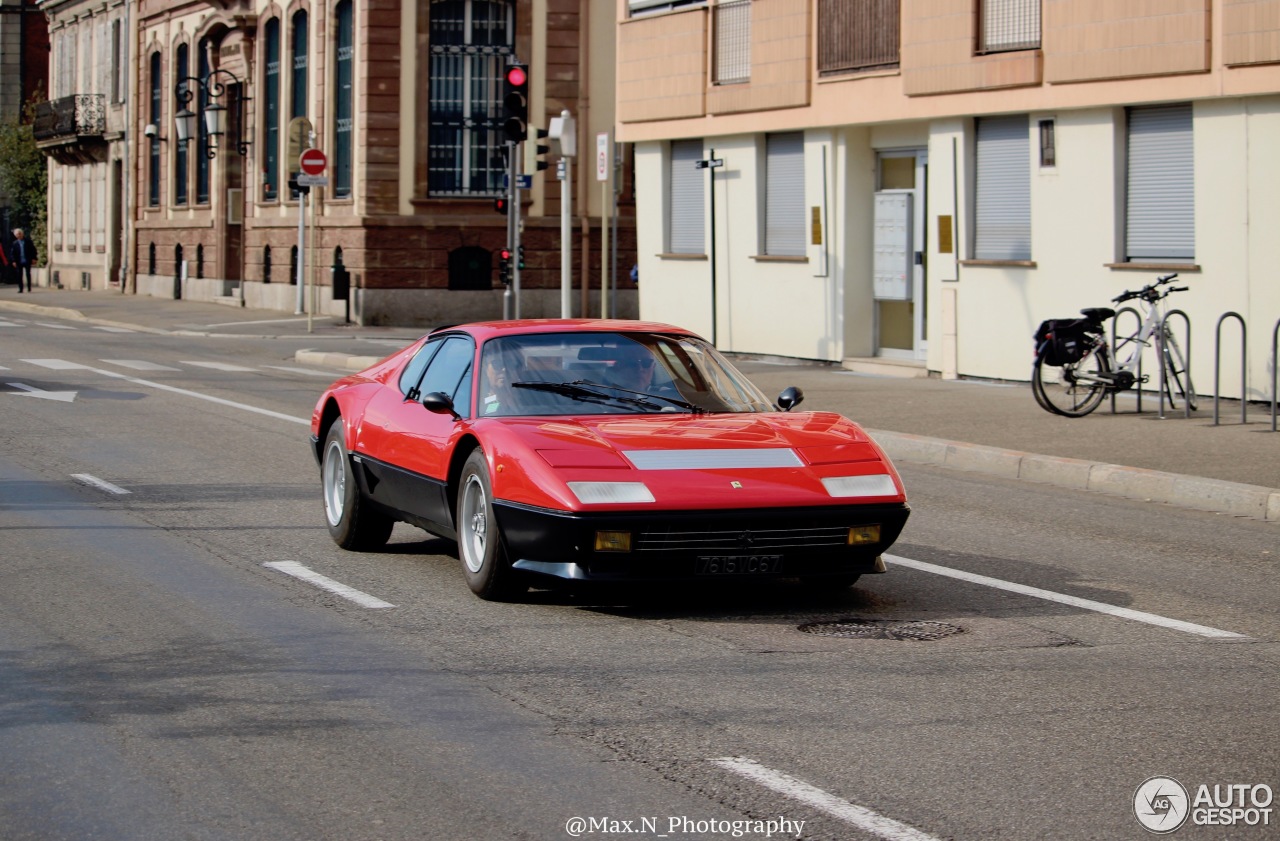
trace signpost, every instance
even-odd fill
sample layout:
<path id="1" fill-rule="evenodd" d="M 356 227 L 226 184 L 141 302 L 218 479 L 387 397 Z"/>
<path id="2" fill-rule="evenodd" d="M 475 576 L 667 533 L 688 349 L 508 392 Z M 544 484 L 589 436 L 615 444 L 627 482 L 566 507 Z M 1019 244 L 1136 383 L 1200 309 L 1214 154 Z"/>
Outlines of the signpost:
<path id="1" fill-rule="evenodd" d="M 711 282 L 710 286 L 711 300 L 711 327 L 710 336 L 713 347 L 717 346 L 717 330 L 716 255 L 715 170 L 723 166 L 725 161 L 721 158 L 716 158 L 714 149 L 710 149 L 710 158 L 695 161 L 695 169 L 709 169 L 711 177 L 710 198 L 710 218 L 711 222 L 710 245 L 710 262 Z"/>
<path id="2" fill-rule="evenodd" d="M 311 148 L 302 152 L 299 157 L 299 167 L 301 172 L 307 175 L 317 176 L 322 174 L 325 170 L 327 166 L 327 157 L 319 148 Z"/>
<path id="3" fill-rule="evenodd" d="M 327 166 L 327 157 L 319 148 L 310 148 L 301 152 L 298 159 L 300 173 L 296 182 L 301 186 L 327 186 L 328 178 L 323 174 Z M 317 305 L 318 292 L 314 279 L 314 259 L 311 259 L 311 270 L 306 276 L 311 288 L 311 304 L 308 310 L 308 333 L 313 331 L 312 321 Z M 314 196 L 308 190 L 308 204 L 311 220 L 311 249 L 314 249 Z M 299 258 L 301 262 L 302 255 L 300 250 Z"/>

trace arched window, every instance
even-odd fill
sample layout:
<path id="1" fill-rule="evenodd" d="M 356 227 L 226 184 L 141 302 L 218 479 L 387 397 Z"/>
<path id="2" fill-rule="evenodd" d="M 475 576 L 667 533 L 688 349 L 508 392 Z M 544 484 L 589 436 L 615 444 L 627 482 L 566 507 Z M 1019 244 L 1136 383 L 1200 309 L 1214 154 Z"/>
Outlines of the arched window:
<path id="1" fill-rule="evenodd" d="M 174 275 L 176 279 L 181 280 L 183 271 L 184 250 L 182 244 L 176 244 L 174 251 Z"/>
<path id="2" fill-rule="evenodd" d="M 162 91 L 161 57 L 159 52 L 152 52 L 150 60 L 149 76 L 150 88 L 150 106 L 149 123 L 157 128 L 156 134 L 150 136 L 149 151 L 149 187 L 148 202 L 150 207 L 159 207 L 160 201 L 161 172 L 159 131 L 161 124 Z"/>
<path id="3" fill-rule="evenodd" d="M 352 189 L 354 45 L 353 32 L 353 0 L 340 0 L 335 9 L 337 27 L 336 38 L 336 57 L 334 86 L 335 138 L 333 170 L 333 197 L 338 198 L 350 198 Z"/>
<path id="4" fill-rule="evenodd" d="M 196 278 L 204 278 L 204 248 L 203 244 L 198 244 L 196 255 Z"/>
<path id="5" fill-rule="evenodd" d="M 292 19 L 291 48 L 291 83 L 290 118 L 307 117 L 308 69 L 308 14 L 304 11 L 297 11 Z M 292 179 L 298 174 L 296 161 L 287 161 Z M 299 194 L 291 191 L 291 198 L 297 199 Z"/>
<path id="6" fill-rule="evenodd" d="M 428 192 L 434 196 L 500 196 L 505 167 L 505 145 L 501 130 L 503 119 L 503 86 L 506 63 L 514 47 L 514 2 L 510 0 L 432 0 L 430 7 L 429 129 Z"/>
<path id="7" fill-rule="evenodd" d="M 263 164 L 264 177 L 263 199 L 269 201 L 277 200 L 279 194 L 280 96 L 280 22 L 278 18 L 271 18 L 264 27 L 264 78 L 263 89 L 264 111 Z"/>
<path id="8" fill-rule="evenodd" d="M 157 248 L 155 242 L 150 242 L 148 250 L 148 274 L 154 276 L 157 271 Z"/>
<path id="9" fill-rule="evenodd" d="M 207 132 L 200 128 L 196 133 L 199 139 L 197 145 L 197 170 L 196 203 L 207 205 L 210 201 L 210 175 L 209 138 Z M 198 75 L 200 79 L 206 79 L 211 71 L 210 58 L 211 44 L 206 37 L 199 42 Z M 202 87 L 197 98 L 199 106 L 197 116 L 198 126 L 205 126 L 205 110 L 209 103 L 207 91 Z"/>
<path id="10" fill-rule="evenodd" d="M 270 283 L 272 272 L 272 250 L 270 245 L 266 245 L 263 250 L 263 283 Z"/>
<path id="11" fill-rule="evenodd" d="M 174 151 L 174 205 L 185 206 L 188 202 L 188 184 L 189 180 L 188 143 L 177 143 L 175 138 Z M 177 47 L 175 61 L 175 113 L 183 109 L 177 90 L 177 85 L 190 76 L 189 49 L 188 44 L 181 44 Z"/>

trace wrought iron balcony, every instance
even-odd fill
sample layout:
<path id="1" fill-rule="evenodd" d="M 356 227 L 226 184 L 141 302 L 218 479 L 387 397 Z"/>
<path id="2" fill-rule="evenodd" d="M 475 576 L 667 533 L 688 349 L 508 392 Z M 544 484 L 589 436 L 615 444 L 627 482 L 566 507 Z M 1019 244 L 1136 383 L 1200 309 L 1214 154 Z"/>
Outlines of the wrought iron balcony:
<path id="1" fill-rule="evenodd" d="M 33 134 L 38 148 L 46 155 L 66 165 L 107 161 L 108 143 L 105 137 L 106 123 L 105 96 L 101 94 L 79 94 L 37 104 L 33 125 Z"/>
<path id="2" fill-rule="evenodd" d="M 70 140 L 75 138 L 100 137 L 104 134 L 106 121 L 105 98 L 104 94 L 77 94 L 42 103 L 36 105 L 33 133 L 36 141 Z"/>

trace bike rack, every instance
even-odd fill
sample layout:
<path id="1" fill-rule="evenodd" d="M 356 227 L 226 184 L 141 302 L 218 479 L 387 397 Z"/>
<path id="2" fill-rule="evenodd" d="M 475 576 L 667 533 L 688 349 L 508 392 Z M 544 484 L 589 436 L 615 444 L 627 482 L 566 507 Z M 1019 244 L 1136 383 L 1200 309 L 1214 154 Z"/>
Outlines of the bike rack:
<path id="1" fill-rule="evenodd" d="M 1118 360 L 1118 350 L 1116 342 L 1117 336 L 1117 324 L 1121 315 L 1125 313 L 1131 313 L 1138 320 L 1138 331 L 1142 329 L 1143 315 L 1134 307 L 1123 307 L 1117 312 L 1112 321 L 1111 339 L 1112 359 Z M 1140 350 L 1137 357 L 1137 366 L 1136 373 L 1137 381 L 1135 390 L 1137 403 L 1136 412 L 1141 414 L 1142 408 L 1142 353 Z M 1116 413 L 1117 390 L 1112 389 L 1110 398 L 1112 415 Z"/>
<path id="2" fill-rule="evenodd" d="M 1229 318 L 1233 318 L 1240 323 L 1241 331 L 1241 424 L 1246 424 L 1247 396 L 1247 328 L 1243 317 L 1233 311 L 1221 315 L 1217 323 L 1215 335 L 1214 375 L 1214 396 L 1213 425 L 1219 425 L 1219 412 L 1220 390 L 1219 386 L 1221 333 L 1223 322 Z M 1188 371 L 1188 382 L 1190 377 Z"/>
<path id="3" fill-rule="evenodd" d="M 1192 355 L 1190 329 L 1190 319 L 1185 312 L 1176 309 L 1166 312 L 1160 321 L 1156 336 L 1156 348 L 1159 368 L 1158 387 L 1158 410 L 1157 417 L 1164 419 L 1165 375 L 1166 370 L 1164 340 L 1166 325 L 1169 319 L 1176 315 L 1182 317 L 1186 329 L 1184 334 L 1186 347 L 1184 362 L 1188 367 L 1185 372 L 1188 386 L 1191 382 L 1190 373 L 1190 362 Z M 1190 418 L 1191 414 L 1190 401 L 1184 393 L 1184 417 Z"/>
<path id="4" fill-rule="evenodd" d="M 1277 370 L 1278 364 L 1278 356 L 1277 351 L 1280 340 L 1280 320 L 1278 320 L 1273 330 L 1271 360 L 1272 397 L 1271 402 L 1271 432 L 1277 432 L 1277 391 L 1280 374 Z"/>

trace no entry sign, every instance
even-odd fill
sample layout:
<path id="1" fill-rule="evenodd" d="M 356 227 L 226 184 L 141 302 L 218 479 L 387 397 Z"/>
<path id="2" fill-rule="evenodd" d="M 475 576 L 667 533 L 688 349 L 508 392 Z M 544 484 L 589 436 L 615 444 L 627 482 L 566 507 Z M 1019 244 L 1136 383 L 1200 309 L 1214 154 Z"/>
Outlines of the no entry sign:
<path id="1" fill-rule="evenodd" d="M 321 150 L 313 148 L 302 152 L 299 158 L 299 165 L 302 172 L 308 175 L 319 175 L 323 173 L 327 165 L 327 158 Z"/>

